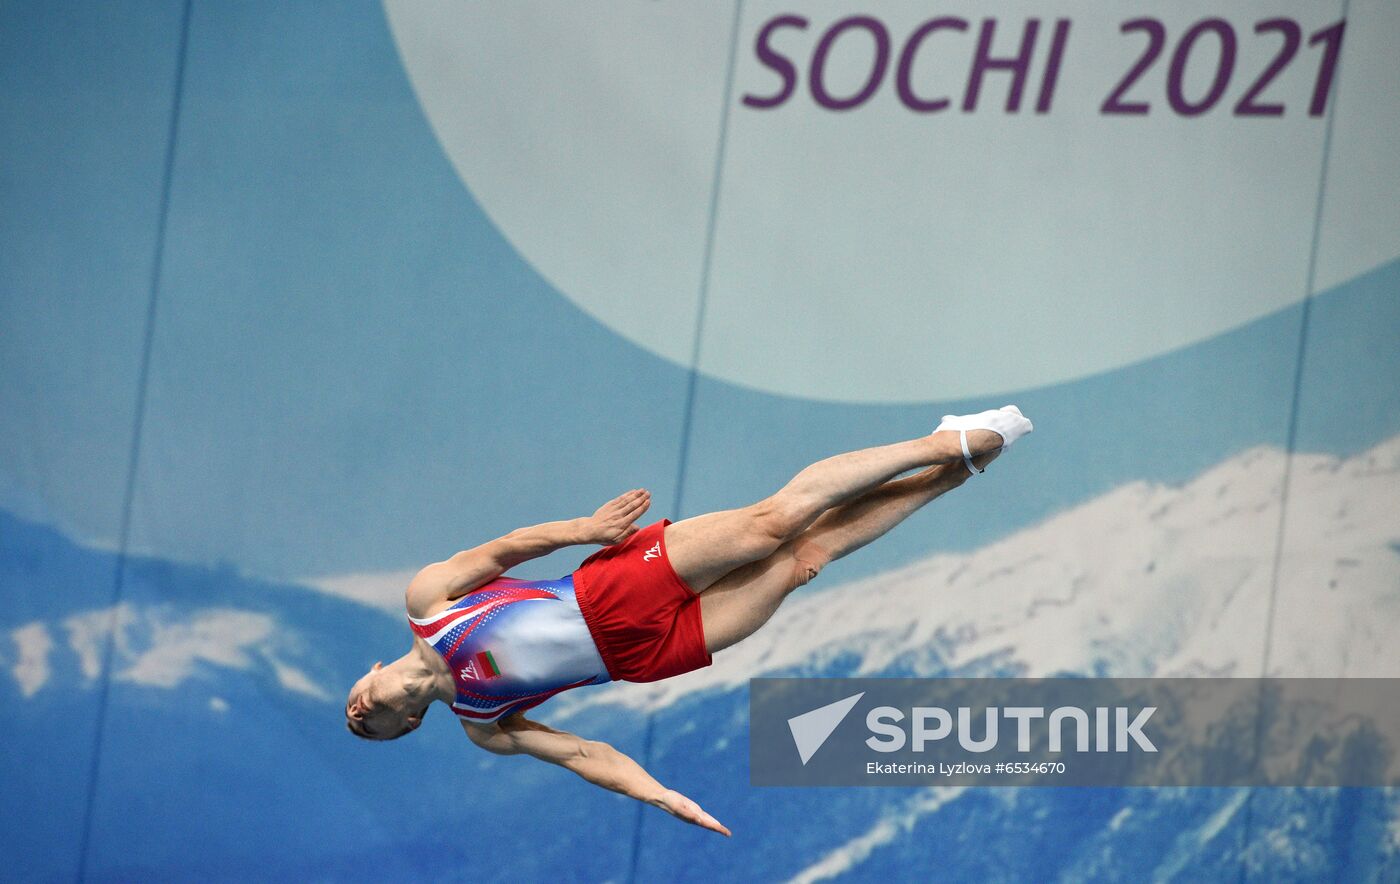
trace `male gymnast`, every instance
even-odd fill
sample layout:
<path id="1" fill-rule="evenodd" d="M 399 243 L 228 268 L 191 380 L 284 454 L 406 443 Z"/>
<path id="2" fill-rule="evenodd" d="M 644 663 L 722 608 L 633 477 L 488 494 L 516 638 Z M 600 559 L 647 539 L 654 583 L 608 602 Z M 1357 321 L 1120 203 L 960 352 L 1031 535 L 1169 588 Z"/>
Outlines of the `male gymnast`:
<path id="1" fill-rule="evenodd" d="M 348 729 L 370 740 L 392 740 L 417 728 L 434 700 L 450 705 L 471 741 L 492 753 L 529 755 L 562 766 L 592 783 L 653 805 L 685 821 L 729 836 L 729 830 L 687 797 L 663 786 L 632 759 L 604 742 L 590 741 L 527 719 L 522 713 L 564 690 L 614 681 L 651 682 L 708 666 L 713 654 L 748 637 L 769 619 L 788 594 L 812 580 L 826 564 L 872 542 L 931 500 L 960 485 L 1033 427 L 1014 405 L 973 415 L 946 416 L 932 434 L 917 439 L 837 455 L 805 468 L 775 494 L 746 507 L 696 516 L 673 524 L 665 519 L 640 529 L 634 524 L 651 505 L 648 491 L 634 489 L 605 504 L 590 517 L 529 526 L 421 569 L 405 593 L 413 646 L 390 665 L 378 663 L 352 686 L 345 708 Z M 570 575 L 556 580 L 526 581 L 503 576 L 522 562 L 577 544 L 604 544 Z"/>

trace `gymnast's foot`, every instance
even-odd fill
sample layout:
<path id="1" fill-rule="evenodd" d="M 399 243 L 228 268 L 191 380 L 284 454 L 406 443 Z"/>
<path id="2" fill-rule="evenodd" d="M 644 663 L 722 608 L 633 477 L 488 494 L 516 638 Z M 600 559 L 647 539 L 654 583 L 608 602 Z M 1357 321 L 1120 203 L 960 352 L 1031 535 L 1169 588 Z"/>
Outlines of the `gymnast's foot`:
<path id="1" fill-rule="evenodd" d="M 934 432 L 955 432 L 965 465 L 974 474 L 982 472 L 990 459 L 983 456 L 1009 448 L 1016 440 L 1034 430 L 1031 421 L 1024 417 L 1016 406 L 1010 405 L 1001 408 L 968 415 L 945 415 Z"/>

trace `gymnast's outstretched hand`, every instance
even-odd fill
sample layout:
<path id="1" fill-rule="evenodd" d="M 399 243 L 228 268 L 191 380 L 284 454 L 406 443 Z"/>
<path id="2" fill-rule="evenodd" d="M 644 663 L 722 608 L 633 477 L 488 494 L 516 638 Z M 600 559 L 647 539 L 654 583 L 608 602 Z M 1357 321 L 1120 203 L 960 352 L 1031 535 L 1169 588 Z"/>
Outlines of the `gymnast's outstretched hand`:
<path id="1" fill-rule="evenodd" d="M 488 751 L 502 755 L 525 754 L 570 770 L 588 782 L 628 796 L 661 809 L 681 820 L 729 837 L 730 830 L 686 796 L 662 785 L 634 760 L 605 742 L 588 740 L 528 719 L 518 712 L 489 725 L 470 724 L 464 720 L 460 724 L 472 742 Z"/>
<path id="2" fill-rule="evenodd" d="M 668 789 L 650 802 L 661 809 L 686 822 L 731 837 L 730 830 L 701 808 L 699 804 L 686 796 L 672 789 Z"/>

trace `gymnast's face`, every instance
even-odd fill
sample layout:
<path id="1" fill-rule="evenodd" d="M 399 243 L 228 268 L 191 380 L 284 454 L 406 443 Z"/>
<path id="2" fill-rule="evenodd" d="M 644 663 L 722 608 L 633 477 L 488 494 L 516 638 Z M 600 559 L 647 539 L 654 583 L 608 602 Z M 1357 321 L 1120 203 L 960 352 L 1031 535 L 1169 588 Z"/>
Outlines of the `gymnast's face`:
<path id="1" fill-rule="evenodd" d="M 422 722 L 422 710 L 408 710 L 407 697 L 401 680 L 394 671 L 386 670 L 378 662 L 352 686 L 347 699 L 346 710 L 347 728 L 358 736 L 373 740 L 388 740 L 397 738 L 417 728 Z"/>

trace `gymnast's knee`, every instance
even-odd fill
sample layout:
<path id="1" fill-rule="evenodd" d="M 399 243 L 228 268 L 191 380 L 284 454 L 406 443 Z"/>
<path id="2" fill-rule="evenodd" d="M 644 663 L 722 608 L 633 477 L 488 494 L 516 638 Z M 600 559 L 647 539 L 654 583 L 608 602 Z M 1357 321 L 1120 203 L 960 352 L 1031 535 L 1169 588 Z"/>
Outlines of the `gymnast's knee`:
<path id="1" fill-rule="evenodd" d="M 807 540 L 798 540 L 794 546 L 792 553 L 794 571 L 792 585 L 794 590 L 808 583 L 817 576 L 820 572 L 832 559 L 831 555 L 823 548 L 817 544 Z"/>
<path id="2" fill-rule="evenodd" d="M 794 501 L 791 495 L 780 492 L 752 505 L 748 509 L 751 520 L 751 532 L 775 546 L 790 541 L 802 531 L 807 521 L 802 510 Z"/>

